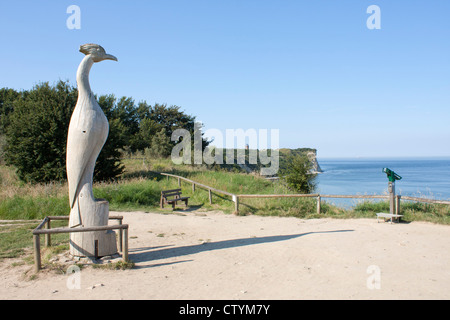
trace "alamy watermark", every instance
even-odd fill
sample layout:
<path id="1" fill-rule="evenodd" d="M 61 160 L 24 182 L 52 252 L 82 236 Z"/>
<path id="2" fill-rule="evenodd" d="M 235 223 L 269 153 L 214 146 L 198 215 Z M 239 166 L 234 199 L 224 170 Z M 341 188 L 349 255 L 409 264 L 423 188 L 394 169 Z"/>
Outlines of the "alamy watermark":
<path id="1" fill-rule="evenodd" d="M 81 271 L 79 267 L 75 265 L 70 265 L 72 266 L 69 266 L 65 274 L 69 276 L 68 277 L 66 281 L 66 286 L 69 290 L 80 289 L 81 287 Z"/>
<path id="2" fill-rule="evenodd" d="M 79 6 L 75 5 L 71 5 L 67 7 L 66 13 L 71 15 L 67 18 L 66 23 L 66 25 L 69 30 L 77 29 L 81 29 L 81 10 Z"/>
<path id="3" fill-rule="evenodd" d="M 368 289 L 372 290 L 377 289 L 377 290 L 381 289 L 381 270 L 379 266 L 375 265 L 371 265 L 367 268 L 366 273 L 370 275 L 369 276 L 366 281 L 366 285 Z"/>
<path id="4" fill-rule="evenodd" d="M 66 19 L 66 25 L 69 30 L 77 29 L 77 30 L 81 29 L 81 8 L 77 5 L 71 5 L 66 8 L 66 13 L 71 15 Z M 377 30 L 381 29 L 381 8 L 377 5 L 370 5 L 365 12 L 370 15 L 366 21 L 366 25 L 369 30 L 377 29 Z"/>
<path id="5" fill-rule="evenodd" d="M 375 5 L 370 5 L 367 9 L 367 14 L 371 14 L 368 18 L 366 22 L 366 25 L 368 29 L 372 30 L 377 29 L 381 29 L 381 10 L 379 6 Z"/>
<path id="6" fill-rule="evenodd" d="M 190 132 L 185 129 L 177 129 L 172 133 L 171 140 L 177 143 L 171 153 L 171 159 L 176 164 L 223 164 L 225 159 L 225 164 L 231 164 L 246 165 L 245 155 L 248 150 L 248 164 L 258 164 L 258 160 L 261 165 L 266 166 L 261 168 L 260 175 L 274 175 L 278 173 L 279 165 L 279 129 L 261 129 L 248 129 L 244 131 L 243 129 L 225 129 L 225 137 L 221 130 L 215 129 L 206 130 L 204 134 L 209 137 L 214 137 L 214 141 L 222 144 L 226 148 L 212 147 L 207 147 L 203 150 L 202 145 L 203 141 L 201 127 L 201 123 L 196 122 L 194 126 L 194 142 L 192 151 L 192 137 Z M 246 146 L 257 146 L 257 149 L 250 149 L 246 150 Z"/>

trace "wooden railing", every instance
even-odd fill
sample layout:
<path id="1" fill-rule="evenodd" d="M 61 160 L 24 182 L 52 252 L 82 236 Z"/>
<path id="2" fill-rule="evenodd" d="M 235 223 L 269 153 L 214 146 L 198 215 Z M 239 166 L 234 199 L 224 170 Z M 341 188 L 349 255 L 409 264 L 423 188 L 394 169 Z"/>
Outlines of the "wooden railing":
<path id="1" fill-rule="evenodd" d="M 317 203 L 316 208 L 317 215 L 321 213 L 321 198 L 346 198 L 369 199 L 388 199 L 390 196 L 378 195 L 332 195 L 310 194 L 284 194 L 262 195 L 257 195 L 237 195 L 238 198 L 291 198 L 295 197 L 310 198 L 316 198 Z"/>
<path id="2" fill-rule="evenodd" d="M 51 234 L 84 232 L 100 231 L 113 230 L 119 230 L 119 249 L 122 253 L 122 258 L 126 263 L 128 260 L 128 224 L 122 224 L 123 216 L 110 216 L 108 220 L 118 220 L 120 224 L 113 225 L 89 227 L 65 228 L 51 228 L 51 220 L 69 220 L 69 216 L 46 216 L 43 220 L 33 231 L 34 254 L 35 266 L 35 271 L 38 272 L 41 268 L 40 241 L 40 235 L 45 235 L 45 246 L 51 246 Z"/>
<path id="3" fill-rule="evenodd" d="M 239 205 L 240 199 L 251 198 L 316 198 L 317 202 L 317 214 L 321 214 L 321 198 L 337 198 L 360 199 L 390 199 L 389 195 L 344 195 L 310 194 L 239 194 L 235 194 L 214 188 L 180 176 L 166 173 L 160 173 L 168 178 L 171 177 L 178 179 L 178 186 L 181 187 L 181 180 L 193 185 L 191 190 L 195 191 L 196 185 L 209 191 L 209 201 L 212 205 L 212 191 L 222 194 L 230 196 L 235 204 L 235 214 L 239 214 Z M 395 213 L 400 215 L 400 201 L 403 200 L 421 202 L 439 204 L 445 204 L 450 205 L 450 201 L 442 200 L 437 200 L 424 198 L 395 195 Z"/>
<path id="4" fill-rule="evenodd" d="M 194 193 L 196 189 L 196 187 L 199 187 L 208 190 L 209 196 L 209 203 L 212 204 L 212 193 L 213 191 L 220 194 L 226 195 L 231 197 L 232 201 L 236 203 L 235 211 L 238 212 L 238 200 L 235 194 L 230 193 L 226 191 L 214 188 L 197 182 L 187 178 L 176 175 L 165 173 L 159 173 L 162 175 L 167 176 L 167 180 L 170 177 L 176 178 L 178 181 L 178 186 L 181 187 L 181 181 L 184 181 L 190 184 L 192 184 L 192 189 Z"/>

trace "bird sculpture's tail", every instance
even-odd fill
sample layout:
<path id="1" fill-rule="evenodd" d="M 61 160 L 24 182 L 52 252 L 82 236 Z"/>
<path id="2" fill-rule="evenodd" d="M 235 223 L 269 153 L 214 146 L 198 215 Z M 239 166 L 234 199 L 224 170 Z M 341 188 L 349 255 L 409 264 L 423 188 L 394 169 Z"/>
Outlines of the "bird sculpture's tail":
<path id="1" fill-rule="evenodd" d="M 82 226 L 82 221 L 80 209 L 78 203 L 78 198 L 71 209 L 70 213 L 69 226 L 70 228 L 74 228 L 80 226 Z"/>

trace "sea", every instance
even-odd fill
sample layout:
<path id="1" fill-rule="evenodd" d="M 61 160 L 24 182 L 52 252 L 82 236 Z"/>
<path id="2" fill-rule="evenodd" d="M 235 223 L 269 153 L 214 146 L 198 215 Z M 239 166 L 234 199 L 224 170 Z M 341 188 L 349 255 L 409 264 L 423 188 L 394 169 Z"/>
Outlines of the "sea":
<path id="1" fill-rule="evenodd" d="M 376 158 L 332 159 L 331 158 L 325 159 L 318 158 L 318 162 L 323 172 L 317 175 L 317 188 L 315 193 L 323 194 L 344 195 L 388 195 L 388 180 L 387 175 L 383 172 L 383 168 L 389 168 L 403 178 L 395 182 L 395 188 L 396 194 L 417 197 L 442 200 L 450 200 L 450 158 L 407 158 L 385 159 Z M 330 203 L 343 207 L 351 207 L 362 201 L 361 199 L 339 199 L 329 198 L 324 200 Z"/>

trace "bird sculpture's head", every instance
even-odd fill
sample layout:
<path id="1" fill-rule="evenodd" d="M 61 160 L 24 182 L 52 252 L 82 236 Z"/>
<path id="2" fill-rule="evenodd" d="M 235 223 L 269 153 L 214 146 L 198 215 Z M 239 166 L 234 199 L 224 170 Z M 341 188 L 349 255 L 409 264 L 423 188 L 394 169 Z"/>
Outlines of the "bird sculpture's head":
<path id="1" fill-rule="evenodd" d="M 99 45 L 95 44 L 85 44 L 80 46 L 80 50 L 78 50 L 86 55 L 91 55 L 92 58 L 94 62 L 99 62 L 105 60 L 112 60 L 117 61 L 117 58 L 114 56 L 106 53 L 104 48 Z"/>

